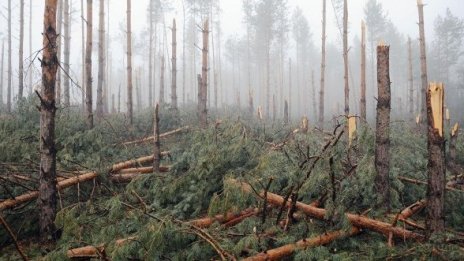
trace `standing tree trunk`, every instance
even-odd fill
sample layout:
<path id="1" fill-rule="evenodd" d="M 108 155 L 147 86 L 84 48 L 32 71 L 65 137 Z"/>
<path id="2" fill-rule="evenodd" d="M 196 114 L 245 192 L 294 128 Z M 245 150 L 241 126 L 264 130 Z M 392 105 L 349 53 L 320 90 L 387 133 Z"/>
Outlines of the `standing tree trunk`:
<path id="1" fill-rule="evenodd" d="M 409 113 L 411 117 L 414 117 L 414 94 L 413 75 L 412 56 L 412 46 L 411 39 L 412 38 L 408 37 L 408 73 L 409 93 Z"/>
<path id="2" fill-rule="evenodd" d="M 160 79 L 160 89 L 159 100 L 159 104 L 163 105 L 164 103 L 165 93 L 164 89 L 165 77 L 165 59 L 164 54 L 162 57 L 161 55 Z"/>
<path id="3" fill-rule="evenodd" d="M 186 100 L 186 61 L 185 57 L 186 47 L 186 19 L 185 2 L 183 1 L 182 0 L 183 20 L 183 35 L 182 40 L 183 38 L 182 53 L 182 100 L 184 106 L 185 106 Z"/>
<path id="4" fill-rule="evenodd" d="M 12 39 L 11 32 L 11 0 L 8 0 L 8 76 L 7 97 L 7 112 L 10 113 L 11 111 L 11 98 L 12 78 L 12 46 L 11 37 Z"/>
<path id="5" fill-rule="evenodd" d="M 270 86 L 270 51 L 271 45 L 270 40 L 267 44 L 266 49 L 266 102 L 266 109 L 265 107 L 266 113 L 266 119 L 269 119 L 270 115 L 270 102 L 271 104 L 270 91 L 271 87 Z"/>
<path id="6" fill-rule="evenodd" d="M 151 108 L 153 105 L 153 55 L 153 39 L 154 41 L 153 34 L 153 18 L 154 20 L 153 11 L 154 13 L 153 6 L 153 1 L 149 1 L 149 59 L 148 57 L 149 63 L 149 84 L 148 82 L 149 88 L 149 107 Z"/>
<path id="7" fill-rule="evenodd" d="M 450 135 L 449 149 L 449 153 L 447 161 L 448 168 L 452 175 L 454 175 L 454 181 L 457 182 L 458 180 L 458 176 L 460 171 L 458 166 L 456 162 L 456 158 L 457 154 L 456 151 L 456 147 L 457 139 L 459 131 L 459 125 L 460 124 L 456 123 L 451 130 Z"/>
<path id="8" fill-rule="evenodd" d="M 366 98 L 366 30 L 364 21 L 362 21 L 362 30 L 361 51 L 361 95 L 360 106 L 361 118 L 365 123 L 367 119 Z"/>
<path id="9" fill-rule="evenodd" d="M 92 0 L 87 0 L 87 22 L 86 57 L 85 61 L 86 65 L 86 92 L 85 90 L 86 98 L 86 110 L 87 124 L 90 129 L 93 128 L 93 122 L 92 99 L 92 19 L 93 14 L 92 5 Z"/>
<path id="10" fill-rule="evenodd" d="M 320 83 L 319 104 L 319 127 L 323 129 L 324 119 L 324 99 L 325 77 L 325 69 L 326 65 L 325 61 L 326 57 L 326 0 L 321 0 L 323 1 L 322 28 L 322 42 L 321 63 L 321 72 Z"/>
<path id="11" fill-rule="evenodd" d="M 43 50 L 42 67 L 42 90 L 39 96 L 41 101 L 40 110 L 40 152 L 41 156 L 39 180 L 39 194 L 38 198 L 40 238 L 42 242 L 55 241 L 56 237 L 56 231 L 54 223 L 56 215 L 57 192 L 56 183 L 56 159 L 55 136 L 55 114 L 56 110 L 55 103 L 55 82 L 58 65 L 56 43 L 57 36 L 56 27 L 56 20 L 57 0 L 46 0 L 44 14 Z"/>
<path id="12" fill-rule="evenodd" d="M 427 74 L 426 48 L 425 38 L 424 19 L 423 7 L 424 7 L 422 0 L 417 0 L 418 11 L 419 15 L 419 27 L 420 49 L 421 71 L 421 83 L 422 91 L 421 89 L 422 96 L 421 101 L 422 99 L 421 113 L 420 113 L 422 118 L 425 115 L 426 111 L 426 92 L 428 83 Z"/>
<path id="13" fill-rule="evenodd" d="M 443 133 L 444 99 L 444 87 L 442 83 L 431 83 L 426 94 L 427 116 L 428 127 L 427 138 L 428 156 L 427 173 L 428 177 L 427 198 L 427 205 L 426 209 L 427 215 L 426 222 L 427 236 L 444 231 L 445 213 L 444 214 L 446 172 L 445 159 L 445 141 Z"/>
<path id="14" fill-rule="evenodd" d="M 64 25 L 63 23 L 64 29 L 64 69 L 65 73 L 70 74 L 70 44 L 71 40 L 70 29 L 70 25 L 71 21 L 70 16 L 70 9 L 69 0 L 64 0 Z M 70 79 L 68 76 L 64 76 L 64 83 L 63 87 L 64 95 L 64 106 L 69 108 L 70 104 Z"/>
<path id="15" fill-rule="evenodd" d="M 284 123 L 287 124 L 289 123 L 289 108 L 287 100 L 285 100 L 284 105 Z"/>
<path id="16" fill-rule="evenodd" d="M 105 53 L 104 49 L 105 45 L 105 26 L 104 11 L 105 7 L 104 4 L 104 0 L 100 0 L 99 11 L 99 32 L 98 55 L 98 74 L 97 97 L 97 101 L 96 114 L 97 118 L 102 118 L 104 110 L 103 107 L 103 86 L 105 69 L 104 66 Z"/>
<path id="17" fill-rule="evenodd" d="M 32 12 L 32 0 L 30 0 L 29 5 L 29 9 L 30 13 L 28 14 L 30 15 L 29 20 L 29 54 L 31 58 L 32 56 L 32 17 L 33 17 Z M 33 93 L 32 92 L 33 87 L 32 84 L 32 66 L 30 66 L 29 69 L 28 74 L 29 72 L 29 94 Z M 1 105 L 1 101 L 0 103 Z"/>
<path id="18" fill-rule="evenodd" d="M 287 102 L 286 100 L 288 113 L 287 118 L 288 116 L 287 122 L 290 119 L 291 115 L 291 108 L 292 102 L 291 104 L 292 88 L 292 61 L 290 57 L 289 59 L 289 83 L 288 96 L 288 100 Z"/>
<path id="19" fill-rule="evenodd" d="M 375 167 L 376 171 L 375 186 L 379 195 L 380 203 L 388 212 L 390 209 L 390 185 L 389 181 L 390 159 L 390 140 L 389 136 L 390 132 L 390 122 L 391 98 L 389 64 L 389 46 L 383 45 L 379 45 L 377 48 L 377 72 L 378 90 L 377 113 L 375 147 Z"/>
<path id="20" fill-rule="evenodd" d="M 160 162 L 161 156 L 160 143 L 160 139 L 159 134 L 160 136 L 159 123 L 160 119 L 159 118 L 159 105 L 157 104 L 155 105 L 154 120 L 154 151 L 153 172 L 157 173 L 160 172 Z"/>
<path id="21" fill-rule="evenodd" d="M 314 70 L 311 70 L 311 82 L 312 102 L 312 106 L 313 114 L 314 118 L 313 118 L 316 122 L 317 116 L 317 108 L 316 99 L 317 101 L 316 94 L 315 83 Z"/>
<path id="22" fill-rule="evenodd" d="M 5 42 L 6 41 L 2 40 L 2 52 L 0 70 L 0 112 L 2 112 L 3 108 L 3 90 L 4 84 L 3 86 L 4 80 L 4 52 Z"/>
<path id="23" fill-rule="evenodd" d="M 349 81 L 348 76 L 349 72 L 348 65 L 348 11 L 347 0 L 344 0 L 344 10 L 343 21 L 344 19 L 343 26 L 343 46 L 344 68 L 344 93 L 345 97 L 344 112 L 346 117 L 348 117 L 350 112 L 349 107 Z"/>
<path id="24" fill-rule="evenodd" d="M 176 49 L 177 45 L 176 38 L 176 22 L 174 18 L 173 20 L 172 35 L 172 55 L 171 59 L 172 65 L 171 82 L 172 80 L 171 87 L 171 108 L 172 110 L 176 111 L 178 107 L 177 100 L 176 84 L 177 76 Z"/>
<path id="25" fill-rule="evenodd" d="M 203 38 L 202 61 L 201 89 L 200 92 L 201 96 L 199 102 L 200 106 L 199 107 L 200 125 L 203 129 L 207 127 L 207 81 L 208 81 L 207 77 L 208 67 L 207 69 L 208 61 L 208 51 L 209 29 L 209 24 L 208 19 L 204 23 L 203 30 L 202 28 Z"/>
<path id="26" fill-rule="evenodd" d="M 19 101 L 23 98 L 24 80 L 24 64 L 23 59 L 24 47 L 23 49 L 24 43 L 24 0 L 20 0 L 20 26 L 19 47 L 19 69 L 18 96 Z"/>
<path id="27" fill-rule="evenodd" d="M 81 49 L 82 47 L 81 54 L 82 63 L 81 68 L 81 78 L 82 76 L 81 85 L 82 107 L 84 114 L 86 110 L 85 102 L 86 96 L 86 88 L 85 61 L 85 36 L 84 15 L 84 6 L 83 4 L 84 0 L 81 0 Z"/>
<path id="28" fill-rule="evenodd" d="M 61 62 L 61 58 L 62 40 L 62 31 L 63 11 L 63 0 L 58 0 L 57 6 L 58 4 L 57 25 L 57 32 L 58 36 L 57 41 L 57 58 L 59 62 Z M 59 105 L 61 104 L 61 77 L 62 75 L 60 70 L 58 70 L 58 74 L 57 74 L 55 90 L 56 94 L 56 104 Z"/>
<path id="29" fill-rule="evenodd" d="M 129 120 L 130 125 L 134 124 L 133 123 L 133 111 L 132 92 L 133 88 L 132 83 L 132 54 L 131 21 L 131 0 L 127 0 L 127 109 Z"/>

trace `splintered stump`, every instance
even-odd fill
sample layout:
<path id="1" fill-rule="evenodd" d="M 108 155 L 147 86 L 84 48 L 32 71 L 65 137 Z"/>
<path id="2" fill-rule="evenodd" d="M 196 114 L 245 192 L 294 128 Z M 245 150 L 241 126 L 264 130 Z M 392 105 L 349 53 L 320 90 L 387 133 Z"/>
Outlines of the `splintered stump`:
<path id="1" fill-rule="evenodd" d="M 426 221 L 427 235 L 429 236 L 437 232 L 442 232 L 445 228 L 444 224 L 445 220 L 444 206 L 445 196 L 445 186 L 446 181 L 445 174 L 446 170 L 445 161 L 445 140 L 443 134 L 444 91 L 443 84 L 439 83 L 430 83 L 426 97 L 428 130 L 427 135 L 428 140 L 427 144 L 428 150 L 428 157 L 427 172 L 428 176 L 427 197 L 427 217 Z"/>
<path id="2" fill-rule="evenodd" d="M 355 214 L 345 213 L 346 218 L 350 221 L 353 226 L 360 228 L 367 229 L 381 233 L 388 237 L 390 233 L 395 237 L 403 239 L 409 239 L 421 241 L 425 238 L 421 235 L 408 230 L 392 226 L 391 224 Z M 303 212 L 307 215 L 325 221 L 327 212 L 325 209 L 315 207 L 298 201 L 295 205 L 297 209 Z M 281 196 L 267 191 L 267 200 L 269 204 L 280 206 L 284 203 L 285 199 Z M 231 185 L 241 188 L 244 193 L 252 193 L 252 189 L 249 184 L 232 179 L 225 181 Z M 291 207 L 292 202 L 290 200 L 286 202 L 286 207 Z M 264 192 L 260 192 L 260 197 L 264 197 Z"/>
<path id="3" fill-rule="evenodd" d="M 378 89 L 377 112 L 375 143 L 375 167 L 376 171 L 375 186 L 381 201 L 382 206 L 388 211 L 390 210 L 390 185 L 389 181 L 390 159 L 390 121 L 391 99 L 390 84 L 389 63 L 389 46 L 388 46 L 382 44 L 377 47 L 377 73 Z"/>

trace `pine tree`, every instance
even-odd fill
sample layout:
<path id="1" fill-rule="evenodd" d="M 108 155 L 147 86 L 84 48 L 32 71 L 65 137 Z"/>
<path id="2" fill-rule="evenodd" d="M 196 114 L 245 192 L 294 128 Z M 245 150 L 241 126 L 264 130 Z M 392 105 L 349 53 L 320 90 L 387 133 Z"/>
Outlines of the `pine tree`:
<path id="1" fill-rule="evenodd" d="M 132 92 L 133 88 L 132 83 L 132 45 L 131 22 L 131 0 L 127 0 L 127 109 L 129 120 L 130 125 L 134 124 L 133 123 L 133 105 Z"/>
<path id="2" fill-rule="evenodd" d="M 93 120 L 92 97 L 92 37 L 93 5 L 92 0 L 87 0 L 87 23 L 86 56 L 85 60 L 86 68 L 86 92 L 85 90 L 86 98 L 86 117 L 88 128 L 93 128 Z"/>
<path id="3" fill-rule="evenodd" d="M 22 99 L 23 97 L 24 83 L 24 63 L 23 58 L 24 48 L 24 0 L 20 0 L 19 7 L 20 5 L 20 25 L 19 46 L 19 69 L 18 94 L 18 99 Z"/>

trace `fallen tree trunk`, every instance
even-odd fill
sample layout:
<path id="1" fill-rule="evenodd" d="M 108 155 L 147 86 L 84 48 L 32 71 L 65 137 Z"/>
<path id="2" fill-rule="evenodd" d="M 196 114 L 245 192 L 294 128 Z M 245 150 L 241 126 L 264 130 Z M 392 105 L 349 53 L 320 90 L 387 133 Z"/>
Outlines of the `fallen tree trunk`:
<path id="1" fill-rule="evenodd" d="M 86 247 L 82 247 L 68 250 L 67 253 L 67 257 L 72 259 L 85 258 L 104 258 L 105 256 L 104 250 L 104 246 L 94 247 L 96 246 L 84 246 Z"/>
<path id="2" fill-rule="evenodd" d="M 26 193 L 16 197 L 13 199 L 8 199 L 0 203 L 0 211 L 7 209 L 12 208 L 18 205 L 32 200 L 37 198 L 39 194 L 38 191 L 33 191 Z M 69 178 L 58 182 L 57 185 L 57 189 L 60 190 L 67 188 L 76 184 L 82 182 L 88 181 L 96 178 L 99 175 L 95 172 L 90 172 L 84 174 Z"/>
<path id="3" fill-rule="evenodd" d="M 126 169 L 121 171 L 125 171 L 125 173 L 119 173 L 111 175 L 110 175 L 109 179 L 114 182 L 119 183 L 126 183 L 131 181 L 135 178 L 139 177 L 144 174 L 149 174 L 153 173 L 153 167 L 143 167 L 145 168 Z M 161 166 L 160 169 L 161 172 L 167 172 L 169 171 L 169 167 Z"/>
<path id="4" fill-rule="evenodd" d="M 350 221 L 353 226 L 367 229 L 381 233 L 388 237 L 391 232 L 396 237 L 406 239 L 411 239 L 420 241 L 424 239 L 423 235 L 418 234 L 401 228 L 395 227 L 388 223 L 369 218 L 364 216 L 348 213 L 346 213 L 346 218 Z M 298 201 L 296 204 L 296 208 L 308 215 L 321 220 L 325 220 L 326 218 L 327 211 L 324 209 L 311 206 Z M 241 188 L 244 193 L 252 193 L 252 189 L 249 184 L 232 179 L 230 179 L 225 182 Z M 281 206 L 284 202 L 284 198 L 281 196 L 273 193 L 267 192 L 267 199 L 270 204 Z M 290 200 L 286 203 L 287 207 L 291 207 L 292 202 Z M 263 197 L 264 192 L 260 192 L 260 197 Z"/>
<path id="5" fill-rule="evenodd" d="M 425 181 L 418 180 L 401 176 L 398 176 L 398 178 L 399 180 L 414 184 L 421 185 L 427 185 L 429 184 Z M 447 185 L 445 188 L 450 191 L 459 192 L 464 193 L 464 190 L 458 189 L 455 188 Z"/>
<path id="6" fill-rule="evenodd" d="M 426 206 L 427 202 L 425 199 L 419 201 L 414 203 L 401 211 L 399 214 L 397 219 L 401 221 L 403 221 L 407 219 L 416 213 L 417 213 L 421 210 Z"/>
<path id="7" fill-rule="evenodd" d="M 342 231 L 342 230 L 325 233 L 321 235 L 311 238 L 301 240 L 295 243 L 286 245 L 273 249 L 268 250 L 251 257 L 244 259 L 244 261 L 258 261 L 279 260 L 294 253 L 295 251 L 308 248 L 324 245 L 330 243 L 335 240 L 338 239 L 354 235 L 360 232 L 360 229 L 354 227 L 349 231 Z"/>
<path id="8" fill-rule="evenodd" d="M 143 143 L 147 142 L 151 142 L 154 140 L 154 136 L 150 136 L 145 138 L 133 141 L 125 142 L 121 144 L 124 145 L 134 145 Z M 165 138 L 174 134 L 179 133 L 185 130 L 189 130 L 189 126 L 185 126 L 174 130 L 163 133 L 158 136 L 161 138 Z"/>
<path id="9" fill-rule="evenodd" d="M 142 157 L 135 159 L 122 162 L 114 164 L 109 170 L 110 173 L 115 173 L 123 169 L 131 168 L 132 167 L 136 167 L 144 164 L 153 162 L 154 157 L 153 153 L 152 155 Z M 165 152 L 161 152 L 161 156 L 164 157 L 169 155 L 171 153 L 168 151 L 163 151 Z"/>

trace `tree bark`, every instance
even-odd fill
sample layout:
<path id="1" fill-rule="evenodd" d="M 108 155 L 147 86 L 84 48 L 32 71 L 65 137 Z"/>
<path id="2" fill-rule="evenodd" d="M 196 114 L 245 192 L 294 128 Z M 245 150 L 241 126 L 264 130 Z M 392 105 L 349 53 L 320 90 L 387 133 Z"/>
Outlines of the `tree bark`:
<path id="1" fill-rule="evenodd" d="M 29 3 L 29 16 L 30 14 L 29 21 L 29 54 L 32 58 L 33 53 L 32 52 L 32 20 L 33 16 L 32 11 L 32 0 L 30 0 Z M 33 89 L 32 76 L 32 65 L 29 69 L 29 90 L 29 94 L 31 94 Z M 1 105 L 1 101 L 0 103 Z M 3 99 L 2 100 L 3 102 Z"/>
<path id="2" fill-rule="evenodd" d="M 161 55 L 160 79 L 160 85 L 159 104 L 163 105 L 164 104 L 165 92 L 165 71 L 165 59 L 164 54 L 162 57 Z"/>
<path id="3" fill-rule="evenodd" d="M 457 139 L 459 131 L 459 125 L 460 124 L 456 123 L 451 130 L 450 135 L 449 149 L 449 153 L 447 161 L 448 168 L 454 177 L 455 182 L 458 182 L 459 168 L 456 162 L 456 155 L 457 157 L 456 147 Z"/>
<path id="4" fill-rule="evenodd" d="M 105 70 L 104 65 L 105 53 L 104 49 L 105 45 L 105 11 L 104 0 L 100 0 L 99 11 L 99 32 L 98 55 L 98 73 L 97 96 L 97 101 L 96 116 L 100 119 L 103 115 L 104 110 L 103 108 L 104 104 L 103 99 L 103 86 Z"/>
<path id="5" fill-rule="evenodd" d="M 361 51 L 361 91 L 360 110 L 361 118 L 365 123 L 367 119 L 366 98 L 366 30 L 364 21 L 362 21 L 362 30 Z"/>
<path id="6" fill-rule="evenodd" d="M 5 55 L 4 57 L 5 46 L 5 42 L 6 41 L 2 40 L 2 52 L 0 70 L 0 112 L 2 112 L 4 103 L 3 102 L 3 92 L 4 84 L 3 86 L 4 80 L 4 61 Z"/>
<path id="7" fill-rule="evenodd" d="M 63 23 L 64 29 L 64 61 L 63 68 L 65 72 L 65 73 L 70 74 L 70 41 L 71 43 L 70 26 L 71 21 L 70 16 L 70 9 L 69 0 L 64 0 L 64 25 Z M 64 75 L 64 83 L 63 88 L 64 104 L 65 108 L 70 106 L 70 79 L 68 76 Z"/>
<path id="8" fill-rule="evenodd" d="M 287 100 L 285 100 L 284 105 L 284 123 L 287 124 L 289 123 L 289 109 Z"/>
<path id="9" fill-rule="evenodd" d="M 24 46 L 24 0 L 20 0 L 20 25 L 19 46 L 19 72 L 18 93 L 18 98 L 20 101 L 23 97 L 24 83 L 24 64 L 23 60 Z"/>
<path id="10" fill-rule="evenodd" d="M 425 115 L 426 113 L 426 92 L 428 83 L 427 74 L 426 48 L 425 38 L 424 19 L 423 7 L 424 7 L 422 0 L 417 0 L 418 11 L 419 17 L 419 29 L 420 49 L 421 71 L 421 84 L 422 88 L 421 91 L 422 95 L 421 100 L 422 98 L 422 104 L 420 112 L 421 112 L 421 116 Z"/>
<path id="11" fill-rule="evenodd" d="M 289 83 L 288 98 L 288 102 L 286 99 L 287 113 L 287 123 L 288 123 L 291 116 L 291 109 L 292 101 L 291 103 L 292 89 L 292 61 L 290 57 L 289 60 Z"/>
<path id="12" fill-rule="evenodd" d="M 131 24 L 131 0 L 127 0 L 127 111 L 130 125 L 134 124 L 133 123 L 133 105 L 132 92 L 133 88 L 132 81 L 132 47 Z"/>
<path id="13" fill-rule="evenodd" d="M 55 84 L 58 65 L 56 43 L 57 38 L 56 25 L 56 18 L 57 0 L 46 0 L 44 14 L 43 49 L 43 56 L 41 64 L 42 68 L 42 89 L 39 96 L 41 101 L 40 110 L 40 151 L 41 159 L 40 164 L 39 183 L 38 200 L 40 237 L 42 242 L 52 241 L 56 241 L 55 227 L 54 223 L 56 214 L 57 193 L 56 184 L 56 159 L 55 136 L 55 115 L 56 111 L 55 102 Z"/>
<path id="14" fill-rule="evenodd" d="M 172 71 L 171 75 L 172 79 L 171 88 L 171 109 L 175 110 L 176 111 L 178 107 L 176 87 L 177 77 L 177 65 L 176 60 L 177 62 L 176 49 L 177 45 L 176 38 L 176 22 L 174 18 L 173 20 L 172 35 L 172 55 L 171 59 L 172 63 Z"/>
<path id="15" fill-rule="evenodd" d="M 378 92 L 377 113 L 376 128 L 375 151 L 375 165 L 376 171 L 375 186 L 378 193 L 380 204 L 383 207 L 388 211 L 390 210 L 390 184 L 389 180 L 390 160 L 390 121 L 391 99 L 390 83 L 389 62 L 389 46 L 383 45 L 379 45 L 377 48 L 377 70 Z"/>
<path id="16" fill-rule="evenodd" d="M 344 0 L 344 10 L 343 21 L 344 19 L 343 26 L 343 46 L 344 52 L 343 50 L 344 64 L 344 93 L 345 97 L 344 112 L 346 117 L 348 117 L 350 112 L 349 105 L 349 81 L 348 60 L 348 9 L 347 0 Z"/>
<path id="17" fill-rule="evenodd" d="M 58 0 L 57 5 L 58 5 L 57 24 L 57 35 L 58 33 L 57 42 L 57 56 L 58 62 L 61 62 L 62 45 L 63 41 L 62 33 L 63 17 L 63 0 Z M 57 74 L 55 90 L 56 94 L 55 99 L 56 97 L 56 104 L 59 105 L 61 104 L 62 81 L 62 75 L 60 70 L 58 68 L 58 72 Z"/>
<path id="18" fill-rule="evenodd" d="M 86 92 L 85 90 L 86 98 L 86 120 L 89 129 L 93 128 L 93 121 L 92 98 L 92 31 L 93 11 L 92 4 L 93 6 L 92 0 L 87 0 L 87 22 L 86 57 L 85 61 L 86 65 Z"/>
<path id="19" fill-rule="evenodd" d="M 81 85 L 81 90 L 82 108 L 84 115 L 86 111 L 86 74 L 85 76 L 86 70 L 86 65 L 85 67 L 86 61 L 85 40 L 84 9 L 84 3 L 83 5 L 84 0 L 81 0 L 81 49 L 82 47 L 81 54 L 81 60 L 82 58 L 81 64 L 82 62 L 81 69 L 81 78 L 82 76 Z"/>
<path id="20" fill-rule="evenodd" d="M 326 65 L 325 61 L 326 57 L 326 0 L 321 0 L 323 1 L 322 22 L 322 41 L 321 62 L 321 72 L 320 83 L 319 104 L 319 127 L 323 129 L 324 117 L 324 99 L 325 77 L 325 69 Z"/>
<path id="21" fill-rule="evenodd" d="M 208 76 L 207 78 L 208 70 L 208 51 L 209 29 L 209 23 L 208 18 L 204 23 L 203 30 L 202 28 L 203 38 L 202 61 L 202 65 L 201 86 L 201 90 L 200 110 L 200 125 L 203 129 L 207 127 L 207 88 Z"/>
<path id="22" fill-rule="evenodd" d="M 413 74 L 412 55 L 412 46 L 411 39 L 412 38 L 408 37 L 408 73 L 409 93 L 409 113 L 412 118 L 414 118 L 414 93 Z"/>
<path id="23" fill-rule="evenodd" d="M 153 13 L 154 11 L 153 6 L 153 2 L 155 1 L 149 1 L 149 59 L 148 57 L 149 63 L 149 84 L 148 82 L 149 88 L 149 97 L 148 95 L 149 101 L 149 105 L 150 109 L 154 104 L 153 95 L 153 89 L 154 91 L 153 84 L 153 44 L 154 40 L 153 31 L 153 23 L 154 18 Z"/>
<path id="24" fill-rule="evenodd" d="M 12 13 L 11 6 L 11 0 L 8 0 L 8 76 L 7 97 L 7 112 L 10 113 L 12 104 L 11 103 L 11 98 L 12 78 L 12 42 L 11 37 L 12 39 L 11 30 L 11 11 Z"/>
<path id="25" fill-rule="evenodd" d="M 159 110 L 159 106 L 157 103 L 155 107 L 154 118 L 154 146 L 153 150 L 154 154 L 153 163 L 153 172 L 159 172 L 160 170 L 161 151 L 160 146 L 160 137 L 159 122 L 160 120 L 158 112 Z"/>
<path id="26" fill-rule="evenodd" d="M 431 83 L 426 94 L 427 115 L 428 129 L 427 136 L 428 140 L 427 144 L 428 150 L 428 156 L 427 173 L 428 177 L 427 196 L 427 216 L 426 220 L 427 236 L 444 231 L 445 213 L 444 214 L 445 188 L 445 184 L 446 180 L 445 175 L 446 170 L 445 161 L 445 153 L 444 151 L 445 141 L 443 133 L 444 89 L 442 83 Z"/>

